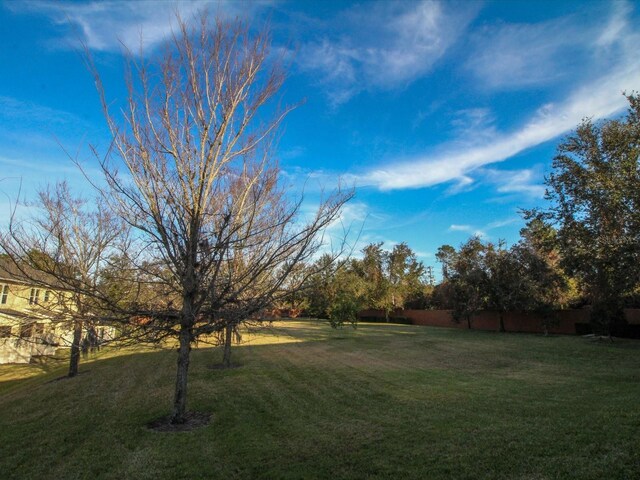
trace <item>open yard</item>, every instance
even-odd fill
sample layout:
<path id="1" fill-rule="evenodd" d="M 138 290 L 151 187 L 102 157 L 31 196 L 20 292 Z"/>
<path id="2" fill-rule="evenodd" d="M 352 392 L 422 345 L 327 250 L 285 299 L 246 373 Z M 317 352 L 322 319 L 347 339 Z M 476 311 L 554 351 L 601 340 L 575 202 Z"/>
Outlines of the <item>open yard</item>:
<path id="1" fill-rule="evenodd" d="M 311 321 L 282 322 L 258 335 L 244 337 L 248 342 L 234 351 L 241 368 L 227 370 L 214 369 L 221 356 L 219 349 L 201 348 L 193 352 L 190 373 L 189 409 L 213 413 L 209 426 L 183 433 L 160 433 L 148 429 L 145 424 L 169 412 L 173 392 L 175 353 L 171 351 L 136 351 L 104 352 L 80 366 L 83 373 L 76 379 L 53 381 L 65 373 L 65 363 L 52 361 L 45 365 L 0 366 L 0 478 L 223 479 L 246 478 L 414 478 L 623 479 L 640 478 L 640 341 L 596 342 L 578 337 L 549 337 L 379 324 L 361 324 L 358 329 L 333 331 L 324 323 Z"/>

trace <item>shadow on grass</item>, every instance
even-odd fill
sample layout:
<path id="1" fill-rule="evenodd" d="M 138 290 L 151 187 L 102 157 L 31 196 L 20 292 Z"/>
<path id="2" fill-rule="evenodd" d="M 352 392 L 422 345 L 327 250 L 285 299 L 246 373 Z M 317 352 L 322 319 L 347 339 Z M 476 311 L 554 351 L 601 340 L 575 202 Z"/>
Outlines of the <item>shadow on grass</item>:
<path id="1" fill-rule="evenodd" d="M 62 351 L 53 356 L 32 357 L 31 363 L 23 364 L 6 364 L 0 365 L 0 391 L 4 391 L 5 389 L 22 381 L 39 377 L 48 376 L 57 373 L 63 373 L 68 366 L 68 352 Z"/>
<path id="2" fill-rule="evenodd" d="M 236 369 L 242 367 L 242 364 L 239 364 L 235 363 L 228 366 L 226 366 L 222 364 L 217 364 L 207 365 L 206 369 L 215 370 L 225 370 Z"/>
<path id="3" fill-rule="evenodd" d="M 327 323 L 320 321 L 292 321 L 288 322 L 279 322 L 246 332 L 244 341 L 239 344 L 233 344 L 234 351 L 261 346 L 328 341 L 335 337 L 336 331 L 331 329 Z M 0 392 L 14 389 L 22 383 L 27 382 L 32 386 L 34 380 L 39 379 L 45 382 L 59 381 L 68 378 L 64 374 L 68 368 L 69 356 L 69 350 L 62 350 L 51 356 L 34 357 L 30 364 L 12 364 L 0 365 Z M 128 358 L 135 357 L 141 358 L 149 355 L 169 353 L 175 352 L 175 345 L 167 344 L 162 346 L 148 345 L 118 347 L 114 345 L 102 349 L 81 360 L 79 374 L 87 372 L 86 366 L 98 362 L 102 364 L 116 358 L 123 362 L 127 362 Z M 193 352 L 202 352 L 219 350 L 221 346 L 217 342 L 204 339 L 194 348 Z M 214 363 L 206 367 L 213 370 L 237 369 L 242 364 L 235 364 L 228 368 L 224 368 L 221 364 Z M 58 373 L 58 377 L 47 380 L 43 377 L 49 377 Z"/>
<path id="4" fill-rule="evenodd" d="M 211 414 L 204 412 L 188 412 L 185 416 L 184 422 L 180 423 L 172 423 L 170 416 L 161 418 L 148 423 L 147 427 L 151 430 L 158 432 L 169 433 L 190 431 L 207 426 L 210 422 Z"/>

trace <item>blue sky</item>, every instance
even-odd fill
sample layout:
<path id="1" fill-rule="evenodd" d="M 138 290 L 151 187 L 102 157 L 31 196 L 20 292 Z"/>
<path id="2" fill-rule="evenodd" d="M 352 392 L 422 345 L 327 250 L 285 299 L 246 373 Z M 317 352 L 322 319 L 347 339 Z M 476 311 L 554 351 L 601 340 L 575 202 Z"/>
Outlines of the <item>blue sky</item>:
<path id="1" fill-rule="evenodd" d="M 28 1 L 0 3 L 0 212 L 5 219 L 20 187 L 23 197 L 32 198 L 36 188 L 65 177 L 79 191 L 88 187 L 68 157 L 76 157 L 92 171 L 89 142 L 105 150 L 109 140 L 93 81 L 77 48 L 81 40 L 91 49 L 111 99 L 123 98 L 122 44 L 136 50 L 142 33 L 146 55 L 151 55 L 171 30 L 176 7 L 186 18 L 207 5 L 209 10 L 230 18 L 239 17 L 258 28 L 269 21 L 275 49 L 292 62 L 282 94 L 284 103 L 305 102 L 286 118 L 278 151 L 284 177 L 294 190 L 306 188 L 307 208 L 312 208 L 320 189 L 332 189 L 339 180 L 356 185 L 357 195 L 343 212 L 343 222 L 360 232 L 359 245 L 381 240 L 388 247 L 405 240 L 427 265 L 436 265 L 433 255 L 441 244 L 458 245 L 474 233 L 488 240 L 514 242 L 523 223 L 518 210 L 543 204 L 544 175 L 548 173 L 557 143 L 585 117 L 606 118 L 622 114 L 627 104 L 621 92 L 640 91 L 640 5 L 633 2 L 558 1 L 440 2 L 435 1 L 361 2 L 302 1 L 202 2 L 56 2 Z"/>

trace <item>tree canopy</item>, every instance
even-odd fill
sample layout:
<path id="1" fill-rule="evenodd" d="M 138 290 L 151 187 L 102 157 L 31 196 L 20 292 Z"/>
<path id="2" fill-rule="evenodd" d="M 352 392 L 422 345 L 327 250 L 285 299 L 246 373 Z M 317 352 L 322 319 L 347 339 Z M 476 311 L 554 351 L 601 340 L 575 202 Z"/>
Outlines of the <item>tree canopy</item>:
<path id="1" fill-rule="evenodd" d="M 640 96 L 628 95 L 629 109 L 624 118 L 595 123 L 589 119 L 584 120 L 558 147 L 553 163 L 553 170 L 547 179 L 547 199 L 552 203 L 544 212 L 545 219 L 557 228 L 562 264 L 569 273 L 577 278 L 593 307 L 592 324 L 601 332 L 611 334 L 623 323 L 624 296 L 630 294 L 640 281 Z"/>

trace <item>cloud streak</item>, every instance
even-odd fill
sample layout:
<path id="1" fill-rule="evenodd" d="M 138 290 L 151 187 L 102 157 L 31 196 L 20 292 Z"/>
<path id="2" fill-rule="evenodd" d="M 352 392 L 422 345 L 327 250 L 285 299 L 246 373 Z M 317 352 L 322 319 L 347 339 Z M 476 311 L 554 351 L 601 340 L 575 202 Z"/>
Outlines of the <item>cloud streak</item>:
<path id="1" fill-rule="evenodd" d="M 640 60 L 635 58 L 611 74 L 581 87 L 562 102 L 542 106 L 535 113 L 522 127 L 508 134 L 495 134 L 494 138 L 479 145 L 463 146 L 452 144 L 433 156 L 428 154 L 390 163 L 353 177 L 358 186 L 374 186 L 382 190 L 389 190 L 426 187 L 461 179 L 468 184 L 467 174 L 481 167 L 506 160 L 529 148 L 536 146 L 553 139 L 573 129 L 583 118 L 590 117 L 597 119 L 608 117 L 620 112 L 627 104 L 622 92 L 640 84 Z"/>
<path id="2" fill-rule="evenodd" d="M 563 68 L 558 68 L 558 61 L 566 62 L 568 57 L 567 52 L 584 44 L 592 33 L 577 26 L 566 17 L 537 24 L 511 24 L 483 27 L 476 32 L 471 41 L 472 52 L 464 67 L 486 88 L 503 88 L 526 87 L 534 85 L 547 84 L 567 74 L 566 63 Z"/>
<path id="3" fill-rule="evenodd" d="M 500 170 L 487 168 L 480 171 L 486 181 L 496 186 L 496 192 L 503 194 L 517 194 L 534 199 L 544 198 L 545 190 L 542 173 L 536 168 L 513 170 Z"/>
<path id="4" fill-rule="evenodd" d="M 83 3 L 68 1 L 31 0 L 20 2 L 8 2 L 7 7 L 15 13 L 35 13 L 47 16 L 57 25 L 71 25 L 75 27 L 57 44 L 63 48 L 75 48 L 80 40 L 94 51 L 120 52 L 123 46 L 135 53 L 139 51 L 142 42 L 145 49 L 152 49 L 169 37 L 175 27 L 175 14 L 179 13 L 183 19 L 188 20 L 200 11 L 208 9 L 213 14 L 231 18 L 248 16 L 272 2 L 267 0 L 257 0 L 249 2 L 235 2 L 231 0 L 183 0 L 179 2 L 168 2 L 152 0 L 119 0 L 91 1 Z"/>
<path id="5" fill-rule="evenodd" d="M 637 39 L 629 20 L 633 10 L 632 6 L 623 0 L 609 4 L 593 5 L 587 11 L 537 23 L 501 23 L 480 27 L 470 38 L 470 53 L 463 67 L 473 75 L 476 83 L 480 88 L 496 90 L 527 88 L 535 86 L 548 85 L 583 74 L 586 70 L 592 73 L 605 71 L 624 61 L 635 48 Z M 605 8 L 610 10 L 607 18 L 600 20 L 606 14 Z"/>
<path id="6" fill-rule="evenodd" d="M 606 22 L 581 26 L 577 15 L 535 24 L 500 25 L 496 27 L 483 27 L 479 30 L 489 35 L 478 41 L 470 61 L 481 84 L 477 88 L 508 88 L 546 82 L 558 71 L 566 77 L 570 71 L 574 78 L 588 77 L 595 80 L 571 86 L 569 92 L 557 90 L 555 96 L 563 100 L 539 106 L 519 127 L 500 131 L 495 127 L 493 113 L 485 108 L 472 106 L 457 113 L 450 125 L 455 140 L 413 157 L 392 157 L 386 163 L 350 177 L 359 186 L 372 186 L 382 190 L 392 190 L 428 187 L 451 182 L 450 194 L 468 190 L 474 181 L 472 173 L 489 165 L 504 161 L 572 130 L 585 118 L 597 120 L 618 114 L 628 105 L 622 94 L 640 88 L 640 57 L 634 54 L 640 35 L 630 22 L 632 7 L 627 2 L 616 2 L 613 6 Z M 532 170 L 503 174 L 501 181 L 489 178 L 492 183 L 497 183 L 499 193 L 517 193 L 539 198 L 544 192 L 542 186 L 533 184 Z M 583 58 L 586 64 L 574 69 L 572 65 L 557 66 L 558 59 Z M 576 48 L 575 56 L 567 54 Z M 595 71 L 607 73 L 594 75 Z"/>
<path id="7" fill-rule="evenodd" d="M 469 225 L 464 225 L 452 224 L 448 229 L 448 231 L 457 232 L 461 231 L 462 232 L 468 232 L 474 230 L 472 229 L 474 228 Z"/>
<path id="8" fill-rule="evenodd" d="M 302 46 L 298 63 L 303 71 L 310 72 L 319 77 L 319 82 L 328 89 L 330 98 L 335 105 L 343 103 L 363 90 L 386 90 L 404 86 L 429 72 L 435 64 L 465 31 L 467 25 L 476 15 L 478 7 L 462 4 L 465 8 L 449 3 L 445 4 L 437 1 L 391 2 L 367 3 L 366 7 L 359 7 L 344 14 L 338 23 L 346 23 L 346 28 L 333 35 L 326 33 L 318 39 Z"/>
<path id="9" fill-rule="evenodd" d="M 487 232 L 505 227 L 511 225 L 520 221 L 521 219 L 517 217 L 511 217 L 506 219 L 496 221 L 489 223 L 481 228 L 477 228 L 471 225 L 465 224 L 451 224 L 447 230 L 447 232 L 454 233 L 462 232 L 471 235 L 486 238 L 490 238 Z"/>

